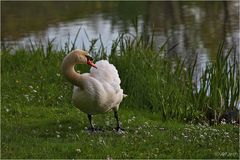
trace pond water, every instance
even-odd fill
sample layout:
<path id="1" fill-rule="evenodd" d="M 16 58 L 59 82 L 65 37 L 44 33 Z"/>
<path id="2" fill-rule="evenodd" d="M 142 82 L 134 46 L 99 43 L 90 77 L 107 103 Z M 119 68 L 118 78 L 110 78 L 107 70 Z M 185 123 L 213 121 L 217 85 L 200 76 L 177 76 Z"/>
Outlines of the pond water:
<path id="1" fill-rule="evenodd" d="M 168 47 L 178 44 L 173 53 L 187 58 L 193 57 L 194 53 L 198 53 L 200 61 L 206 62 L 213 59 L 216 55 L 217 49 L 220 42 L 225 41 L 226 48 L 233 47 L 234 52 L 239 53 L 239 41 L 240 37 L 239 26 L 239 1 L 234 1 L 230 2 L 226 1 L 208 2 L 189 2 L 169 1 L 167 2 L 2 2 L 2 32 L 1 41 L 8 45 L 17 46 L 28 46 L 30 41 L 37 42 L 55 39 L 54 42 L 59 48 L 63 48 L 68 39 L 73 42 L 79 28 L 81 28 L 76 44 L 78 48 L 83 48 L 83 42 L 86 49 L 90 44 L 89 39 L 98 38 L 100 34 L 102 41 L 108 52 L 110 51 L 112 40 L 116 38 L 120 33 L 136 33 L 132 21 L 137 18 L 139 34 L 150 35 L 154 31 L 154 42 L 160 47 L 169 37 Z M 99 40 L 96 47 L 100 46 Z"/>

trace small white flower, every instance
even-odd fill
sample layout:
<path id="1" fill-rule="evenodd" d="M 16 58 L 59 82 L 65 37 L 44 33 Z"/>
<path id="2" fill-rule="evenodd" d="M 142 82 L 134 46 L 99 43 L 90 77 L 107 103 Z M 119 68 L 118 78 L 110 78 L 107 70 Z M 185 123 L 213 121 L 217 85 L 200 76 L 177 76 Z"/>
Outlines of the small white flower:
<path id="1" fill-rule="evenodd" d="M 221 120 L 221 124 L 226 124 L 226 120 L 224 118 Z"/>
<path id="2" fill-rule="evenodd" d="M 103 138 L 101 137 L 99 137 L 99 143 L 101 143 L 105 145 L 105 142 Z"/>
<path id="3" fill-rule="evenodd" d="M 5 111 L 7 112 L 11 111 L 7 108 L 5 108 Z"/>
<path id="4" fill-rule="evenodd" d="M 217 132 L 217 129 L 212 129 L 213 132 Z"/>
<path id="5" fill-rule="evenodd" d="M 55 75 L 58 77 L 60 77 L 60 74 L 58 73 Z"/>
<path id="6" fill-rule="evenodd" d="M 105 122 L 108 127 L 110 124 L 110 123 L 111 122 L 107 121 Z"/>
<path id="7" fill-rule="evenodd" d="M 81 153 L 81 149 L 76 149 L 76 153 L 77 152 Z"/>
<path id="8" fill-rule="evenodd" d="M 57 138 L 60 138 L 60 135 L 57 135 Z"/>
<path id="9" fill-rule="evenodd" d="M 112 160 L 112 159 L 108 154 L 107 156 L 107 160 Z"/>
<path id="10" fill-rule="evenodd" d="M 148 122 L 144 122 L 144 124 L 149 125 L 149 123 Z"/>
<path id="11" fill-rule="evenodd" d="M 24 95 L 24 97 L 28 100 L 26 101 L 30 101 L 29 96 L 30 95 Z"/>
<path id="12" fill-rule="evenodd" d="M 231 123 L 234 124 L 237 122 L 235 120 L 231 120 Z"/>
<path id="13" fill-rule="evenodd" d="M 227 138 L 230 138 L 229 135 L 224 136 Z"/>

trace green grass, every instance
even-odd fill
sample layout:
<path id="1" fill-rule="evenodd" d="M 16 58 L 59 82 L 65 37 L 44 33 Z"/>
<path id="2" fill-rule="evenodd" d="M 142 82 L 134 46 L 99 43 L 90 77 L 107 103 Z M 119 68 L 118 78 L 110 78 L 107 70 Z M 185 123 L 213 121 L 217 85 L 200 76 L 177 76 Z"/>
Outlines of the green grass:
<path id="1" fill-rule="evenodd" d="M 200 90 L 196 91 L 196 86 L 192 85 L 194 67 L 185 65 L 182 61 L 178 59 L 171 61 L 165 57 L 164 46 L 159 50 L 155 50 L 150 38 L 146 41 L 138 37 L 132 40 L 127 37 L 122 36 L 114 42 L 109 60 L 117 67 L 121 78 L 124 91 L 128 96 L 120 106 L 120 117 L 123 126 L 127 131 L 123 134 L 118 134 L 112 129 L 116 125 L 112 113 L 94 116 L 94 123 L 106 131 L 90 134 L 85 128 L 89 126 L 86 115 L 74 108 L 71 103 L 72 85 L 62 77 L 60 69 L 61 62 L 68 48 L 62 51 L 54 51 L 50 41 L 46 50 L 42 47 L 33 45 L 30 51 L 26 49 L 19 49 L 12 55 L 9 50 L 3 49 L 1 55 L 1 158 L 109 158 L 208 158 L 238 158 L 239 152 L 239 130 L 237 125 L 220 125 L 208 126 L 208 113 L 220 115 L 229 109 L 235 109 L 239 96 L 239 66 L 235 58 L 232 64 L 229 60 L 230 51 L 228 54 L 223 54 L 221 47 L 216 62 L 211 63 L 203 73 Z M 90 52 L 97 59 L 106 58 L 104 47 L 96 50 L 93 40 Z M 85 72 L 89 70 L 88 65 L 82 65 L 75 68 Z M 209 95 L 206 94 L 208 87 L 212 88 Z"/>
<path id="2" fill-rule="evenodd" d="M 114 46 L 109 60 L 118 68 L 125 92 L 130 95 L 126 102 L 137 108 L 141 107 L 149 110 L 159 112 L 163 120 L 176 119 L 181 121 L 185 119 L 188 121 L 206 121 L 218 123 L 225 112 L 233 111 L 237 113 L 237 103 L 239 103 L 240 83 L 240 66 L 237 60 L 237 56 L 232 53 L 231 48 L 226 54 L 223 48 L 224 44 L 220 44 L 216 59 L 213 63 L 208 63 L 206 68 L 199 78 L 199 87 L 196 86 L 197 82 L 194 74 L 196 67 L 197 59 L 191 64 L 185 64 L 183 60 L 176 58 L 170 59 L 166 57 L 167 52 L 164 44 L 159 50 L 155 49 L 151 38 L 149 40 L 145 40 L 141 37 L 136 37 L 133 39 L 127 36 L 121 36 L 117 43 L 121 51 L 116 51 Z"/>
<path id="3" fill-rule="evenodd" d="M 96 125 L 104 128 L 105 132 L 90 133 L 84 128 L 88 126 L 87 116 L 69 104 L 64 106 L 46 107 L 29 104 L 24 106 L 15 105 L 7 108 L 2 106 L 2 142 L 1 157 L 4 158 L 105 158 L 109 157 L 116 158 L 238 158 L 238 127 L 229 125 L 210 127 L 202 125 L 191 125 L 179 123 L 174 121 L 162 122 L 158 114 L 134 109 L 128 109 L 123 106 L 120 111 L 120 116 L 123 125 L 126 130 L 125 134 L 118 134 L 111 129 L 115 126 L 115 122 L 112 113 L 94 116 L 94 121 Z"/>

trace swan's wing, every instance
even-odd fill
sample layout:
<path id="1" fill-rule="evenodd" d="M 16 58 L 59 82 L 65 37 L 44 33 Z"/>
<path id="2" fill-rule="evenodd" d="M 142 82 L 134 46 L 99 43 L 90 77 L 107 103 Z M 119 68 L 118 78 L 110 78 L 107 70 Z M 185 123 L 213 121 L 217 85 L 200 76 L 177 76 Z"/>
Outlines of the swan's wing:
<path id="1" fill-rule="evenodd" d="M 118 72 L 114 65 L 110 64 L 107 60 L 101 60 L 97 62 L 96 63 L 97 69 L 91 67 L 90 72 L 91 76 L 92 76 L 98 80 L 103 83 L 107 83 L 111 85 L 116 92 L 120 92 L 118 91 L 121 90 L 120 86 L 121 80 L 120 80 Z"/>

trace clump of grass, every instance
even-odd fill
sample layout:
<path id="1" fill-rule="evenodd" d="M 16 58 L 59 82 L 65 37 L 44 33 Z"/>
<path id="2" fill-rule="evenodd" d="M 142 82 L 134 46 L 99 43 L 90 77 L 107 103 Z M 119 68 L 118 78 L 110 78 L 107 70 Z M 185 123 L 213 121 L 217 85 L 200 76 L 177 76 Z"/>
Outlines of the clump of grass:
<path id="1" fill-rule="evenodd" d="M 202 121 L 207 120 L 217 122 L 226 112 L 231 111 L 237 112 L 237 104 L 239 100 L 239 66 L 235 55 L 231 62 L 229 56 L 232 53 L 230 49 L 226 55 L 223 51 L 223 44 L 220 45 L 217 55 L 216 61 L 208 64 L 201 77 L 199 87 L 196 84 L 194 74 L 197 58 L 193 64 L 188 66 L 183 61 L 178 58 L 172 61 L 166 58 L 166 51 L 163 45 L 160 50 L 156 50 L 152 41 L 145 41 L 142 37 L 122 36 L 115 42 L 118 42 L 119 50 L 115 49 L 117 45 L 115 44 L 109 59 L 118 68 L 122 81 L 122 85 L 125 91 L 129 96 L 126 103 L 130 103 L 132 107 L 140 108 L 144 108 L 155 112 L 159 112 L 160 117 L 165 120 L 173 119 L 184 120 L 191 120 Z M 237 119 L 235 116 L 235 122 Z"/>
<path id="2" fill-rule="evenodd" d="M 236 55 L 233 55 L 233 58 L 229 58 L 232 50 L 231 49 L 226 53 L 223 52 L 223 42 L 219 47 L 218 53 L 217 54 L 216 61 L 212 63 L 207 65 L 206 69 L 204 70 L 201 78 L 199 90 L 195 96 L 194 102 L 195 102 L 197 107 L 206 112 L 208 119 L 212 121 L 216 122 L 227 113 L 232 112 L 238 112 L 237 104 L 239 103 L 240 73 L 239 63 L 236 58 Z M 233 117 L 230 117 L 229 121 L 234 120 Z M 239 121 L 239 116 L 238 119 Z"/>

